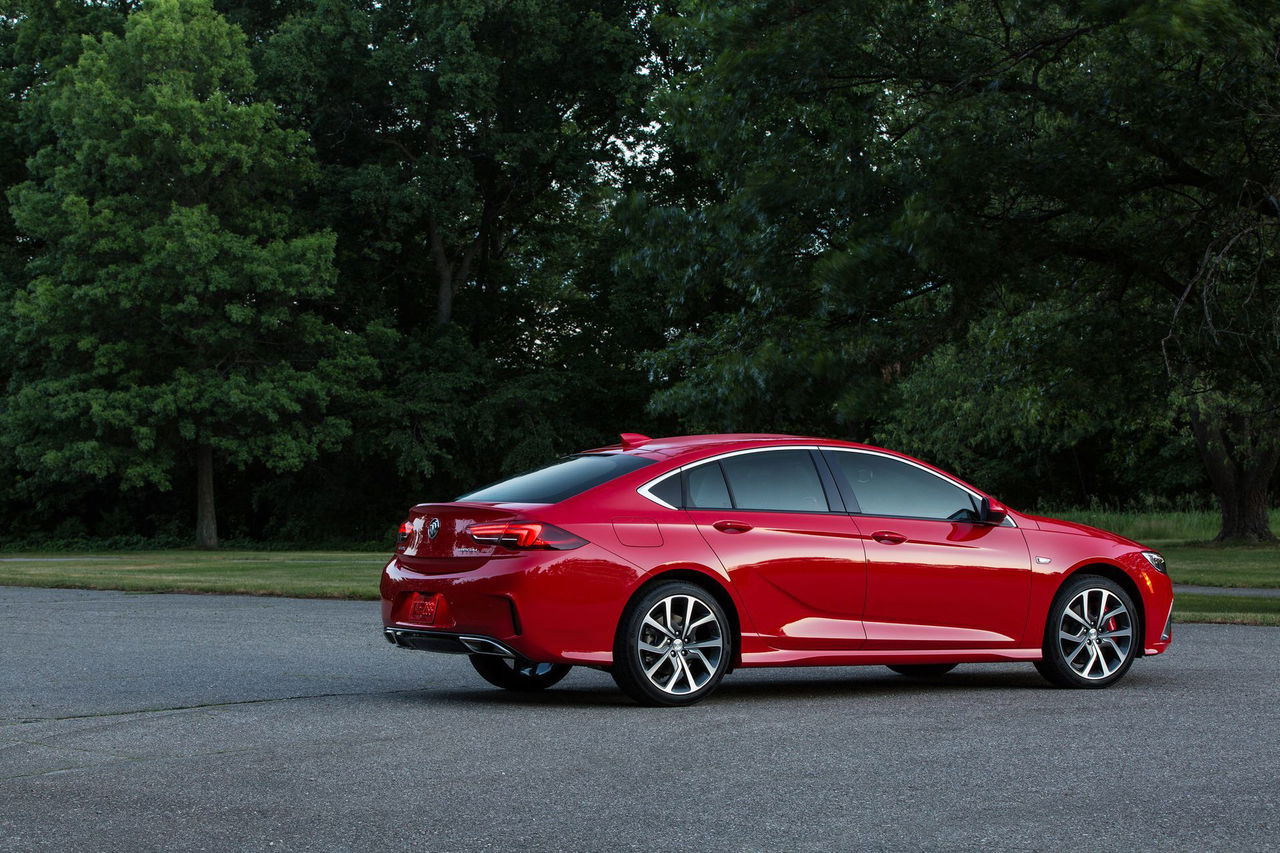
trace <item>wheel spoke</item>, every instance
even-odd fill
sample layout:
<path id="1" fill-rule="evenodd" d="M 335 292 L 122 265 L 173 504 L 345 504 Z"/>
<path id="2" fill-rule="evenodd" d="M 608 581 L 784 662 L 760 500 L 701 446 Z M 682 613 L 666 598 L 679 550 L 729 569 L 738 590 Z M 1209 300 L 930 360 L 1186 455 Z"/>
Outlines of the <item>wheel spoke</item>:
<path id="1" fill-rule="evenodd" d="M 710 623 L 715 621 L 715 615 L 709 612 L 706 615 L 693 622 L 689 627 L 690 632 L 704 624 Z"/>
<path id="2" fill-rule="evenodd" d="M 681 638 L 687 638 L 689 634 L 695 600 L 691 595 L 686 598 L 687 604 L 683 623 L 681 627 Z"/>
<path id="3" fill-rule="evenodd" d="M 1109 620 L 1123 614 L 1127 614 L 1126 608 L 1122 605 L 1107 613 L 1101 618 L 1100 622 L 1105 623 Z"/>
<path id="4" fill-rule="evenodd" d="M 644 624 L 649 626 L 659 631 L 669 639 L 673 640 L 677 638 L 665 627 L 664 627 L 651 616 L 653 615 L 647 615 L 644 620 Z"/>
<path id="5" fill-rule="evenodd" d="M 1116 637 L 1126 637 L 1131 636 L 1131 628 L 1121 628 L 1116 630 L 1102 633 L 1098 635 L 1100 639 L 1110 639 Z"/>
<path id="6" fill-rule="evenodd" d="M 1073 634 L 1066 631 L 1060 631 L 1059 635 L 1060 639 L 1075 642 L 1083 642 L 1088 636 L 1083 632 Z"/>
<path id="7" fill-rule="evenodd" d="M 1075 658 L 1079 655 L 1080 651 L 1088 647 L 1088 643 L 1081 640 L 1074 650 L 1066 657 L 1066 661 L 1070 664 L 1074 663 Z"/>
<path id="8" fill-rule="evenodd" d="M 1085 617 L 1084 619 L 1069 607 L 1064 612 L 1064 617 L 1069 616 L 1082 625 L 1087 629 L 1092 627 Z"/>
<path id="9" fill-rule="evenodd" d="M 670 643 L 669 641 L 662 646 L 655 646 L 644 641 L 640 640 L 638 644 L 641 651 L 659 655 L 666 654 L 669 650 Z"/>
<path id="10" fill-rule="evenodd" d="M 1120 661 L 1123 661 L 1126 653 L 1118 645 L 1114 640 L 1107 636 L 1104 641 L 1114 649 Z"/>
<path id="11" fill-rule="evenodd" d="M 1097 652 L 1098 656 L 1098 662 L 1102 670 L 1102 677 L 1107 677 L 1115 670 L 1112 668 L 1108 668 L 1106 657 L 1102 648 L 1103 647 L 1099 647 Z"/>
<path id="12" fill-rule="evenodd" d="M 680 658 L 672 659 L 673 674 L 663 689 L 669 692 L 674 692 L 674 687 L 677 682 L 685 671 L 680 665 Z"/>
<path id="13" fill-rule="evenodd" d="M 1096 627 L 1101 627 L 1103 616 L 1106 610 L 1106 604 L 1107 600 L 1110 596 L 1110 593 L 1106 590 L 1099 590 L 1100 596 L 1097 609 L 1098 617 Z"/>
<path id="14" fill-rule="evenodd" d="M 647 669 L 645 670 L 646 674 L 651 680 L 654 679 L 656 673 L 668 659 L 666 655 L 663 655 L 658 657 L 655 663 Z"/>
<path id="15" fill-rule="evenodd" d="M 1090 656 L 1088 661 L 1081 672 L 1082 675 L 1087 678 L 1092 670 L 1093 666 L 1098 661 L 1099 655 L 1096 648 L 1091 645 L 1089 645 Z"/>
<path id="16" fill-rule="evenodd" d="M 721 648 L 723 644 L 719 636 L 705 640 L 696 642 L 690 642 L 685 644 L 685 648 L 692 650 L 708 648 Z"/>
<path id="17" fill-rule="evenodd" d="M 696 690 L 698 686 L 696 681 L 685 657 L 682 657 L 678 659 L 688 684 L 690 692 L 692 692 Z"/>
<path id="18" fill-rule="evenodd" d="M 709 675 L 715 672 L 715 668 L 711 662 L 700 649 L 691 649 L 692 652 L 705 668 L 708 674 Z"/>

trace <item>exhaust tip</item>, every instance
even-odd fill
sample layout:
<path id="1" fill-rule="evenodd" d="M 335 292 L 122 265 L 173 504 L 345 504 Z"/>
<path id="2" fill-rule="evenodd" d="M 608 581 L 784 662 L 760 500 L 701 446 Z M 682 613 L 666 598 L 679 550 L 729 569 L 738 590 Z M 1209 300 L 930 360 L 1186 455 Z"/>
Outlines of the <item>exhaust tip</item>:
<path id="1" fill-rule="evenodd" d="M 515 657 L 513 652 L 497 642 L 483 637 L 462 636 L 458 639 L 468 650 L 475 654 L 492 655 L 507 657 Z"/>

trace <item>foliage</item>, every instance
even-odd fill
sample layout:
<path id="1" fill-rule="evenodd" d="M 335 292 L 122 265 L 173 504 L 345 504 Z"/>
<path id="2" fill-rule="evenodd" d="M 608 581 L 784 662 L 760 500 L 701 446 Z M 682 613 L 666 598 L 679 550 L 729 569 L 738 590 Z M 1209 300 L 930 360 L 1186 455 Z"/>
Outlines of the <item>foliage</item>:
<path id="1" fill-rule="evenodd" d="M 348 434 L 349 422 L 331 409 L 369 367 L 359 342 L 322 317 L 316 307 L 333 296 L 333 233 L 301 229 L 289 205 L 312 178 L 303 135 L 280 127 L 273 104 L 252 98 L 254 79 L 244 38 L 200 0 L 149 0 L 126 24 L 123 36 L 104 33 L 34 98 L 33 107 L 57 142 L 42 147 L 27 163 L 32 178 L 9 192 L 15 223 L 45 246 L 29 263 L 30 282 L 12 293 L 5 335 L 15 346 L 9 392 L 0 428 L 19 465 L 45 481 L 116 480 L 122 488 L 171 485 L 173 469 L 190 464 L 193 446 L 211 447 L 219 459 L 240 467 L 260 459 L 277 469 L 296 469 Z"/>
<path id="2" fill-rule="evenodd" d="M 903 2 L 639 0 L 9 0 L 0 16 L 0 376 L 0 540 L 118 535 L 181 541 L 195 506 L 201 444 L 216 449 L 220 521 L 226 536 L 252 540 L 379 539 L 416 500 L 448 498 L 470 486 L 627 432 L 781 431 L 872 440 L 931 459 L 1013 502 L 1199 508 L 1217 497 L 1228 537 L 1267 538 L 1268 490 L 1280 457 L 1280 300 L 1275 271 L 1279 4 L 1214 0 Z"/>
<path id="3" fill-rule="evenodd" d="M 669 144 L 689 151 L 708 190 L 700 200 L 651 205 L 650 222 L 678 222 L 662 255 L 648 257 L 650 274 L 673 290 L 690 274 L 733 307 L 699 326 L 684 327 L 652 363 L 678 381 L 654 399 L 660 410 L 698 404 L 706 420 L 738 425 L 775 402 L 766 419 L 910 444 L 945 462 L 971 462 L 1001 447 L 1005 435 L 1025 454 L 1076 446 L 1082 439 L 1117 445 L 1181 422 L 1198 447 L 1224 511 L 1223 537 L 1268 538 L 1265 492 L 1280 458 L 1280 296 L 1274 269 L 1280 143 L 1270 117 L 1280 78 L 1274 47 L 1280 6 L 1220 3 L 816 3 L 800 8 L 784 1 L 701 6 L 674 31 L 710 61 L 692 67 L 661 102 Z M 678 261 L 714 246 L 713 263 L 694 269 Z"/>

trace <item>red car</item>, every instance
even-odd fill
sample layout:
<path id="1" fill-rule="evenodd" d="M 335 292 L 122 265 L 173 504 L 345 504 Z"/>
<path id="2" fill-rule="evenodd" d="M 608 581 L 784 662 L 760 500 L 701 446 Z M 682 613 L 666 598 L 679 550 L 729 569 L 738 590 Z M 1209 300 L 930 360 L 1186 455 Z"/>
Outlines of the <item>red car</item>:
<path id="1" fill-rule="evenodd" d="M 685 705 L 711 694 L 723 676 L 737 667 L 883 664 L 906 676 L 938 676 L 965 662 L 1028 661 L 1057 686 L 1101 688 L 1120 680 L 1137 656 L 1161 654 L 1171 642 L 1172 586 L 1160 554 L 1126 538 L 1082 525 L 1017 513 L 979 490 L 925 463 L 878 447 L 785 435 L 710 435 L 656 439 L 625 433 L 620 444 L 577 453 L 540 469 L 475 490 L 453 502 L 417 505 L 400 529 L 399 544 L 380 581 L 386 640 L 407 648 L 468 654 L 479 675 L 497 686 L 521 691 L 548 688 L 577 664 L 607 670 L 626 693 L 645 705 Z"/>

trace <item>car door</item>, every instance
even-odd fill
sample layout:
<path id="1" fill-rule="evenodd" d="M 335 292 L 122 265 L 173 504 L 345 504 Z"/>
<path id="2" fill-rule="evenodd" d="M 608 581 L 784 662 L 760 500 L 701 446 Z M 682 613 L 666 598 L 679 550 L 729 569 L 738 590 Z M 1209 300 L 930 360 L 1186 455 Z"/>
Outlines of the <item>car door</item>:
<path id="1" fill-rule="evenodd" d="M 852 649 L 860 647 L 865 636 L 860 622 L 865 584 L 865 553 L 858 530 L 844 511 L 833 480 L 815 451 L 804 448 L 745 450 L 689 467 L 684 473 L 685 509 L 732 578 L 755 627 L 767 644 L 784 649 Z"/>
<path id="2" fill-rule="evenodd" d="M 862 537 L 867 553 L 867 583 L 863 617 L 867 649 L 927 649 L 1007 647 L 1017 644 L 1025 631 L 1031 583 L 1030 555 L 1022 532 L 1009 519 L 1002 525 L 977 523 L 979 495 L 927 468 L 889 454 L 849 449 L 823 450 Z"/>

